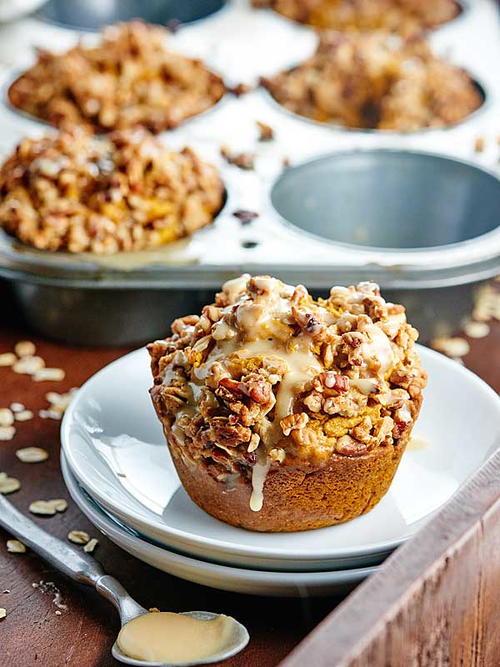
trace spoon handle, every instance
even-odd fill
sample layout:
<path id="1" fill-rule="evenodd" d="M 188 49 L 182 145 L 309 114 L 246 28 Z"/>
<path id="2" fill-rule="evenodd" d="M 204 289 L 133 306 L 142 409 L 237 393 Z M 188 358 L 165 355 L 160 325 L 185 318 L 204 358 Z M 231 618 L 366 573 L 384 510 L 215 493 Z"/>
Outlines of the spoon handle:
<path id="1" fill-rule="evenodd" d="M 100 578 L 105 574 L 100 564 L 92 557 L 67 544 L 43 530 L 21 513 L 7 500 L 0 493 L 0 525 L 18 538 L 49 563 L 77 582 L 95 586 Z"/>

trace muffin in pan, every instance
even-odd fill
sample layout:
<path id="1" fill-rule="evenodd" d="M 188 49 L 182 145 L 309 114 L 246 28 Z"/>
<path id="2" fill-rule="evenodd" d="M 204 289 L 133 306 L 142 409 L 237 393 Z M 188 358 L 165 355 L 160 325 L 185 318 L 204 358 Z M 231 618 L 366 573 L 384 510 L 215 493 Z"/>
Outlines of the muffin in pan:
<path id="1" fill-rule="evenodd" d="M 418 332 L 407 323 L 403 306 L 384 302 L 375 283 L 361 283 L 354 287 L 333 287 L 328 299 L 314 300 L 303 286 L 292 287 L 270 277 L 245 275 L 226 283 L 213 304 L 204 307 L 201 314 L 177 319 L 172 326 L 173 336 L 149 345 L 154 384 L 150 392 L 182 484 L 193 500 L 208 513 L 225 522 L 252 530 L 276 532 L 312 529 L 350 520 L 372 509 L 388 490 L 418 415 L 427 378 L 413 346 Z"/>
<path id="2" fill-rule="evenodd" d="M 71 130 L 45 136 L 39 139 L 25 138 L 0 167 L 0 227 L 23 242 L 42 250 L 111 254 L 120 251 L 133 251 L 157 247 L 193 233 L 212 222 L 224 203 L 225 190 L 216 168 L 200 159 L 190 147 L 178 152 L 168 150 L 157 138 L 142 130 L 119 131 L 98 139 L 78 126 Z"/>
<path id="3" fill-rule="evenodd" d="M 453 125 L 461 121 L 481 106 L 483 99 L 476 85 L 467 72 L 435 56 L 426 41 L 420 38 L 405 38 L 382 31 L 365 33 L 322 32 L 316 53 L 297 67 L 261 81 L 278 103 L 295 113 L 316 121 L 340 125 L 350 128 L 389 130 L 405 132 L 428 128 L 438 128 Z"/>
<path id="4" fill-rule="evenodd" d="M 207 69 L 201 61 L 188 58 L 167 49 L 167 29 L 135 21 L 107 27 L 103 32 L 101 43 L 91 48 L 79 44 L 61 55 L 39 50 L 37 63 L 13 82 L 8 91 L 9 102 L 15 107 L 33 116 L 59 127 L 80 124 L 98 133 L 140 126 L 155 132 L 175 128 L 185 120 L 208 109 L 221 99 L 225 92 L 225 86 L 221 78 Z"/>
<path id="5" fill-rule="evenodd" d="M 255 7 L 270 7 L 287 18 L 322 29 L 330 29 L 343 31 L 356 30 L 377 30 L 381 29 L 399 33 L 406 36 L 413 35 L 423 30 L 434 29 L 454 19 L 461 11 L 460 5 L 454 0 L 252 0 Z"/>

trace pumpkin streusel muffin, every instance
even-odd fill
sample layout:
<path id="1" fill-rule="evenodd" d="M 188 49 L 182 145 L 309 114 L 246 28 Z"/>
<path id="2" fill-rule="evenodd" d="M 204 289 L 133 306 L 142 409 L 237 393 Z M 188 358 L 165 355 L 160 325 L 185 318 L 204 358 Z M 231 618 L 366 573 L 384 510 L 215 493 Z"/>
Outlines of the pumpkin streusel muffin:
<path id="1" fill-rule="evenodd" d="M 226 283 L 213 304 L 204 307 L 201 316 L 192 315 L 174 321 L 170 338 L 149 345 L 154 383 L 150 394 L 163 427 L 178 474 L 188 494 L 203 510 L 227 523 L 258 531 L 295 531 L 322 527 L 349 520 L 371 510 L 388 490 L 419 412 L 426 378 L 415 350 L 416 330 L 407 324 L 403 306 L 384 302 L 375 283 L 361 283 L 354 287 L 333 287 L 328 299 L 314 300 L 303 286 L 292 287 L 270 277 L 245 275 Z"/>
<path id="2" fill-rule="evenodd" d="M 383 29 L 409 36 L 425 30 L 436 28 L 456 17 L 461 12 L 460 5 L 454 0 L 252 0 L 255 7 L 270 7 L 289 19 L 308 24 L 320 29 L 331 29 L 343 31 L 356 30 L 374 30 Z"/>
<path id="3" fill-rule="evenodd" d="M 477 86 L 466 71 L 434 55 L 426 40 L 419 38 L 405 38 L 383 31 L 360 33 L 325 32 L 321 34 L 318 48 L 312 56 L 294 68 L 263 79 L 262 82 L 277 102 L 293 112 L 316 121 L 341 125 L 349 128 L 406 131 L 450 126 L 463 120 L 482 105 L 483 100 Z"/>
<path id="4" fill-rule="evenodd" d="M 177 127 L 183 121 L 212 107 L 225 94 L 225 87 L 221 78 L 207 69 L 201 61 L 186 57 L 167 49 L 168 30 L 136 21 L 106 27 L 103 32 L 100 43 L 93 47 L 86 47 L 80 43 L 65 53 L 58 54 L 39 49 L 37 63 L 13 82 L 8 91 L 9 101 L 15 107 L 59 127 L 80 124 L 99 133 L 140 126 L 156 132 Z"/>
<path id="5" fill-rule="evenodd" d="M 224 186 L 215 167 L 202 161 L 189 147 L 179 152 L 169 150 L 155 137 L 141 130 L 115 132 L 100 140 L 78 127 L 38 139 L 25 138 L 0 168 L 0 227 L 23 242 L 43 250 L 105 254 L 154 248 L 191 234 L 213 221 L 224 202 Z"/>

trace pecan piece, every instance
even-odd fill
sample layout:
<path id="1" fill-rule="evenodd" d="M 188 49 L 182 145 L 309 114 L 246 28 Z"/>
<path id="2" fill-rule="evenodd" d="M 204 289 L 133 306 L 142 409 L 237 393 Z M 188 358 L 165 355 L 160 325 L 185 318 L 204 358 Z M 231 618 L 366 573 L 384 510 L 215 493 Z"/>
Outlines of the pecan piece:
<path id="1" fill-rule="evenodd" d="M 360 442 L 354 439 L 348 435 L 344 435 L 337 440 L 336 447 L 336 452 L 339 454 L 351 457 L 355 457 L 364 455 L 368 452 L 369 448 L 366 444 Z"/>
<path id="2" fill-rule="evenodd" d="M 306 413 L 302 412 L 303 413 L 289 415 L 280 421 L 280 425 L 283 433 L 286 436 L 290 435 L 291 431 L 303 429 L 309 421 L 309 417 Z"/>

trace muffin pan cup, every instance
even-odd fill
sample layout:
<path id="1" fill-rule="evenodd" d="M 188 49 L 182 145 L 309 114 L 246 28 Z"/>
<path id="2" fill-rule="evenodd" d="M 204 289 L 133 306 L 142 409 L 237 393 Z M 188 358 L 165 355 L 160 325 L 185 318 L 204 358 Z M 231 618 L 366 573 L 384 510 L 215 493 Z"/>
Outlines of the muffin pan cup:
<path id="1" fill-rule="evenodd" d="M 498 213 L 479 214 L 478 210 L 497 195 L 477 196 L 477 183 L 469 190 L 428 177 L 428 164 L 438 164 L 437 175 L 446 178 L 446 167 L 461 170 L 467 179 L 473 176 L 496 192 L 500 187 L 497 176 L 479 168 L 486 158 L 473 152 L 474 139 L 483 134 L 496 135 L 500 82 L 494 71 L 500 45 L 493 38 L 494 1 L 487 0 L 467 11 L 461 19 L 435 31 L 453 51 L 449 57 L 481 79 L 488 103 L 462 123 L 447 129 L 407 133 L 347 131 L 307 122 L 282 108 L 260 89 L 238 99 L 227 95 L 211 109 L 161 137 L 173 150 L 188 145 L 219 167 L 229 198 L 213 225 L 196 234 L 179 256 L 123 266 L 98 256 L 40 252 L 22 245 L 0 232 L 0 276 L 9 279 L 27 320 L 46 336 L 83 344 L 110 345 L 137 343 L 167 334 L 172 318 L 199 310 L 201 305 L 210 301 L 222 282 L 243 272 L 273 274 L 290 283 L 303 283 L 317 296 L 336 284 L 352 284 L 364 279 L 379 282 L 387 298 L 407 305 L 409 320 L 421 330 L 421 340 L 451 333 L 471 311 L 474 291 L 481 282 L 500 272 L 500 236 Z M 346 237 L 345 232 L 355 224 L 345 220 L 342 238 L 318 229 L 313 198 L 311 211 L 301 211 L 299 218 L 276 199 L 279 187 L 298 173 L 305 183 L 310 165 L 325 159 L 329 164 L 365 161 L 375 174 L 385 173 L 386 162 L 397 153 L 411 171 L 412 161 L 420 160 L 420 173 L 408 180 L 413 183 L 412 203 L 387 176 L 383 183 L 402 204 L 386 221 L 380 203 L 388 210 L 379 178 L 367 189 L 355 174 L 349 191 L 340 193 L 326 172 L 318 180 L 343 203 L 342 216 L 357 216 L 358 237 Z M 177 48 L 177 37 L 195 47 L 196 53 L 210 69 L 235 84 L 234 67 L 224 71 L 227 54 L 252 37 L 256 20 L 289 43 L 290 55 L 287 67 L 304 58 L 304 27 L 276 17 L 276 13 L 250 9 L 246 2 L 235 0 L 210 21 L 201 20 L 172 37 L 172 48 Z M 247 80 L 283 69 L 282 48 L 259 43 L 256 34 L 250 54 L 240 63 Z M 25 134 L 39 134 L 45 124 L 10 109 L 0 110 L 0 148 L 5 154 Z M 222 161 L 218 150 L 224 143 L 234 152 L 257 152 L 256 171 L 243 171 Z M 258 143 L 255 120 L 264 121 L 275 130 L 276 141 Z M 408 229 L 417 230 L 417 235 L 398 238 L 394 231 L 394 215 L 399 212 Z M 260 216 L 245 226 L 232 214 L 236 209 L 256 211 Z M 457 228 L 447 240 L 434 232 L 443 224 Z M 475 55 L 484 44 L 493 55 L 489 60 Z M 295 167 L 283 173 L 282 157 L 289 156 Z M 291 194 L 282 197 L 287 205 L 301 208 Z M 462 237 L 456 215 L 470 228 Z M 262 69 L 261 51 L 267 53 L 268 71 Z M 424 185 L 429 206 L 419 203 Z M 380 225 L 380 242 L 370 219 Z M 2 78 L 10 84 L 14 78 L 12 70 Z M 462 49 L 469 28 L 471 44 Z M 311 193 L 301 197 L 311 205 Z M 366 205 L 355 208 L 356 198 Z M 314 177 L 305 188 L 313 190 Z M 38 22 L 41 32 L 47 23 Z"/>

